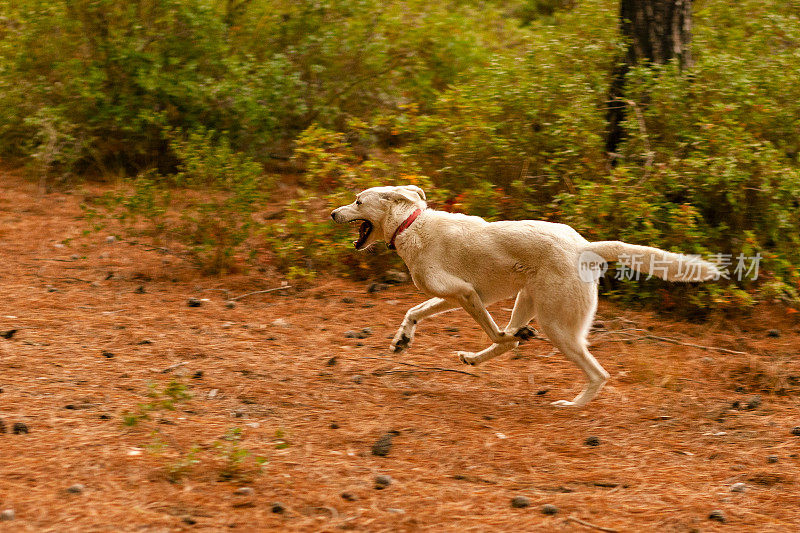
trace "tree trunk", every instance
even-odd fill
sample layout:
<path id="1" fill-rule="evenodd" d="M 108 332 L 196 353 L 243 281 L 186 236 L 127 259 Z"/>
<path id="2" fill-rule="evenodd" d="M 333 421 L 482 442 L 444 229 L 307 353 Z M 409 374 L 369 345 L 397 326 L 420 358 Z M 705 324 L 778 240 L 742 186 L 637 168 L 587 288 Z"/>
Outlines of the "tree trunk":
<path id="1" fill-rule="evenodd" d="M 620 0 L 620 29 L 623 36 L 628 42 L 625 55 L 613 71 L 606 116 L 608 125 L 606 140 L 606 150 L 614 162 L 618 146 L 625 136 L 621 124 L 625 117 L 626 103 L 622 100 L 626 76 L 631 67 L 642 61 L 655 64 L 664 64 L 676 58 L 682 70 L 692 67 L 692 59 L 689 47 L 692 35 L 691 28 L 692 0 Z"/>

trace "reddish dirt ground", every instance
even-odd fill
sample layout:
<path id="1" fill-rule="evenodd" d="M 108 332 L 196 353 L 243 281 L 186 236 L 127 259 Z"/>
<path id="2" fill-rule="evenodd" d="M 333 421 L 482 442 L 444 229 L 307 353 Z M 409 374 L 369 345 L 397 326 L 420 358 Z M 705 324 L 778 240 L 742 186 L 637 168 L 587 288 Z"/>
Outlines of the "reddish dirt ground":
<path id="1" fill-rule="evenodd" d="M 278 286 L 282 281 L 257 275 L 205 278 L 170 257 L 97 234 L 83 235 L 79 194 L 41 194 L 35 186 L 7 174 L 0 176 L 0 332 L 19 330 L 9 339 L 0 338 L 0 416 L 7 432 L 0 434 L 0 510 L 14 509 L 15 520 L 0 522 L 1 531 L 349 530 L 364 531 L 593 531 L 570 518 L 619 531 L 795 531 L 800 523 L 798 488 L 800 437 L 791 433 L 800 423 L 799 324 L 780 309 L 757 309 L 750 317 L 692 324 L 602 303 L 598 318 L 605 325 L 592 333 L 593 352 L 613 376 L 601 395 L 584 410 L 557 409 L 549 402 L 572 397 L 581 386 L 578 370 L 538 339 L 506 356 L 472 369 L 456 363 L 455 348 L 482 349 L 487 339 L 461 310 L 422 323 L 414 345 L 403 357 L 388 353 L 388 344 L 406 309 L 424 298 L 410 283 L 367 295 L 366 285 L 327 278 L 310 288 L 249 296 L 227 309 L 222 288 L 237 295 Z M 683 342 L 749 352 L 741 356 L 612 332 L 635 328 Z M 388 456 L 373 456 L 371 446 L 388 431 L 396 432 Z M 393 482 L 381 491 L 373 487 L 378 474 L 390 475 Z M 345 331 L 372 328 L 365 339 L 345 338 Z M 512 497 L 527 496 L 531 507 L 511 508 Z M 507 303 L 492 309 L 499 321 L 509 316 Z M 724 512 L 725 524 L 707 518 L 715 508 Z M 557 515 L 542 514 L 543 504 L 557 505 Z M 199 308 L 186 305 L 190 297 L 207 299 Z M 25 423 L 29 433 L 14 434 L 16 423 Z M 732 493 L 731 485 L 742 482 L 746 490 Z M 781 330 L 777 339 L 766 336 L 769 329 Z M 474 376 L 428 368 L 470 371 Z M 79 493 L 66 490 L 77 483 L 85 487 Z"/>

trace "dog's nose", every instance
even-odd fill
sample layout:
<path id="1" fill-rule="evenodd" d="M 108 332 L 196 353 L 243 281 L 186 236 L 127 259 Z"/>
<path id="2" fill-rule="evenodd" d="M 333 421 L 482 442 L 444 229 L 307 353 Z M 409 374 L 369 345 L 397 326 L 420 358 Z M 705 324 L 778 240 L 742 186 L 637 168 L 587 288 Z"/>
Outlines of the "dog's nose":
<path id="1" fill-rule="evenodd" d="M 332 211 L 334 212 L 331 212 L 331 217 L 335 222 L 336 220 L 336 211 Z"/>

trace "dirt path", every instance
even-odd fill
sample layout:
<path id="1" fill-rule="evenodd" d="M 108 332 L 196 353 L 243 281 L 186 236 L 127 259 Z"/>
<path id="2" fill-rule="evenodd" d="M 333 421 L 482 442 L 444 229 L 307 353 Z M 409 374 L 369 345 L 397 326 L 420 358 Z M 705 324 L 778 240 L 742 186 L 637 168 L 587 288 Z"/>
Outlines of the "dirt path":
<path id="1" fill-rule="evenodd" d="M 760 311 L 748 319 L 691 324 L 603 305 L 599 317 L 606 327 L 593 333 L 594 353 L 613 376 L 608 386 L 588 408 L 580 411 L 552 409 L 550 402 L 577 393 L 579 373 L 545 342 L 533 341 L 511 355 L 474 369 L 457 365 L 454 348 L 481 349 L 487 340 L 462 311 L 422 324 L 414 346 L 401 360 L 389 355 L 388 344 L 406 309 L 423 298 L 410 284 L 367 295 L 365 285 L 329 279 L 303 291 L 282 291 L 243 298 L 233 310 L 224 305 L 223 288 L 237 295 L 279 285 L 281 281 L 254 276 L 202 278 L 173 259 L 95 234 L 83 235 L 79 195 L 45 194 L 18 179 L 2 174 L 0 184 L 0 333 L 18 330 L 10 339 L 0 338 L 0 416 L 7 432 L 0 434 L 0 510 L 13 509 L 17 518 L 0 524 L 0 531 L 358 530 L 592 531 L 567 517 L 622 531 L 792 531 L 800 522 L 797 502 L 800 438 L 790 433 L 800 422 L 800 328 L 777 310 Z M 688 342 L 750 352 L 753 356 L 721 353 L 607 332 L 634 327 Z M 371 446 L 390 430 L 393 444 L 385 458 L 371 454 Z M 402 365 L 398 362 L 473 372 L 475 376 Z M 527 496 L 532 506 L 516 510 L 509 504 L 514 496 Z M 393 483 L 377 491 L 374 479 L 379 474 L 391 476 Z M 725 513 L 726 524 L 707 519 L 715 508 Z M 362 340 L 344 334 L 365 327 L 372 329 Z M 540 511 L 542 504 L 556 505 L 559 513 L 549 516 Z M 510 314 L 503 304 L 492 311 L 502 320 Z M 199 308 L 186 305 L 190 297 L 206 299 Z M 745 483 L 745 492 L 731 492 L 732 484 Z M 769 329 L 781 330 L 778 338 L 766 337 Z M 30 432 L 13 433 L 21 422 Z"/>

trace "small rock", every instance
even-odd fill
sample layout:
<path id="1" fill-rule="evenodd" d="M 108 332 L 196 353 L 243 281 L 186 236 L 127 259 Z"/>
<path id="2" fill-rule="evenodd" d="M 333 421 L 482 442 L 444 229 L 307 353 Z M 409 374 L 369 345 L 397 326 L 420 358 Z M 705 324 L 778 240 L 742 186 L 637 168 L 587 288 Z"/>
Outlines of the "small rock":
<path id="1" fill-rule="evenodd" d="M 15 422 L 12 430 L 13 434 L 27 434 L 29 433 L 29 429 L 27 425 L 21 422 Z"/>
<path id="2" fill-rule="evenodd" d="M 106 237 L 105 242 L 108 244 L 112 244 L 116 242 L 116 237 L 112 235 L 110 235 Z"/>
<path id="3" fill-rule="evenodd" d="M 800 426 L 796 426 L 791 430 L 791 434 L 796 436 L 800 436 Z"/>
<path id="4" fill-rule="evenodd" d="M 218 389 L 213 389 L 209 391 L 207 397 L 208 399 L 212 399 L 216 397 L 219 391 Z"/>
<path id="5" fill-rule="evenodd" d="M 244 486 L 246 487 L 241 487 L 237 489 L 234 491 L 234 495 L 241 496 L 250 496 L 254 494 L 254 489 L 250 487 Z"/>
<path id="6" fill-rule="evenodd" d="M 141 285 L 136 289 L 135 288 L 134 293 L 137 294 L 145 294 L 146 292 L 145 286 Z"/>
<path id="7" fill-rule="evenodd" d="M 731 408 L 736 409 L 740 409 L 741 407 L 741 402 L 738 400 L 732 401 Z"/>
<path id="8" fill-rule="evenodd" d="M 347 304 L 351 304 L 355 303 L 355 299 L 348 297 L 344 297 L 346 298 L 342 298 L 341 302 Z"/>
<path id="9" fill-rule="evenodd" d="M 398 514 L 404 514 L 405 512 L 405 510 L 404 509 L 396 508 L 387 508 L 386 510 L 391 513 Z"/>
<path id="10" fill-rule="evenodd" d="M 332 357 L 326 362 L 326 366 L 331 367 L 336 365 L 337 363 L 337 357 L 333 356 L 335 357 Z"/>
<path id="11" fill-rule="evenodd" d="M 285 507 L 282 503 L 278 502 L 273 502 L 271 505 L 271 512 L 273 513 L 280 514 L 284 512 L 286 508 Z"/>
<path id="12" fill-rule="evenodd" d="M 182 518 L 182 521 L 187 524 L 190 525 L 194 525 L 198 522 L 195 519 L 189 516 L 185 516 L 187 517 Z"/>
<path id="13" fill-rule="evenodd" d="M 366 292 L 371 294 L 385 290 L 389 288 L 389 285 L 388 285 L 384 283 L 374 282 L 369 285 Z"/>
<path id="14" fill-rule="evenodd" d="M 774 455 L 771 455 L 767 457 L 767 462 L 773 464 L 778 462 L 778 456 Z"/>
<path id="15" fill-rule="evenodd" d="M 192 374 L 192 378 L 195 379 L 202 379 L 204 375 L 204 373 L 202 370 L 198 370 Z"/>
<path id="16" fill-rule="evenodd" d="M 511 499 L 511 506 L 514 508 L 525 508 L 530 506 L 530 501 L 527 497 L 523 496 L 516 496 Z"/>
<path id="17" fill-rule="evenodd" d="M 236 302 L 234 301 L 228 301 L 225 303 L 225 307 L 229 309 L 232 309 L 236 307 Z"/>
<path id="18" fill-rule="evenodd" d="M 777 338 L 781 336 L 781 331 L 777 329 L 771 329 L 767 331 L 767 337 L 773 338 Z"/>
<path id="19" fill-rule="evenodd" d="M 330 429 L 339 429 L 340 427 L 338 423 L 334 422 L 333 422 L 329 425 Z"/>
<path id="20" fill-rule="evenodd" d="M 351 379 L 353 383 L 358 384 L 359 384 L 362 382 L 363 378 L 361 375 L 353 375 Z"/>
<path id="21" fill-rule="evenodd" d="M 109 351 L 103 350 L 101 353 L 102 356 L 109 359 L 114 357 L 115 356 L 114 353 Z"/>
<path id="22" fill-rule="evenodd" d="M 83 484 L 74 484 L 67 488 L 66 492 L 73 494 L 79 494 L 84 492 L 86 488 Z"/>
<path id="23" fill-rule="evenodd" d="M 46 288 L 48 290 L 46 291 L 52 293 L 54 292 L 58 292 L 58 289 L 53 286 L 48 285 Z"/>
<path id="24" fill-rule="evenodd" d="M 376 476 L 374 480 L 376 490 L 381 490 L 387 487 L 392 484 L 393 480 L 389 475 L 382 474 Z"/>
<path id="25" fill-rule="evenodd" d="M 13 329 L 1 332 L 0 333 L 0 337 L 4 338 L 5 339 L 10 339 L 17 333 L 18 329 Z"/>
<path id="26" fill-rule="evenodd" d="M 372 335 L 372 329 L 369 327 L 364 327 L 363 329 L 362 327 L 361 334 L 365 336 L 360 338 L 365 338 L 368 336 Z"/>
<path id="27" fill-rule="evenodd" d="M 0 512 L 0 521 L 11 521 L 15 519 L 15 511 L 12 509 L 7 509 Z"/>
<path id="28" fill-rule="evenodd" d="M 344 333 L 344 337 L 346 338 L 363 339 L 367 337 L 369 335 L 362 333 L 364 332 L 358 332 L 353 330 L 349 330 Z"/>
<path id="29" fill-rule="evenodd" d="M 460 331 L 458 327 L 448 327 L 444 329 L 446 330 L 444 331 L 451 333 L 456 333 Z"/>
<path id="30" fill-rule="evenodd" d="M 558 509 L 555 505 L 549 504 L 544 504 L 540 509 L 541 512 L 546 515 L 553 515 L 557 514 L 559 510 Z"/>
<path id="31" fill-rule="evenodd" d="M 700 360 L 705 364 L 714 364 L 715 361 L 714 358 L 710 357 L 704 357 Z"/>
<path id="32" fill-rule="evenodd" d="M 408 274 L 404 272 L 397 270 L 391 269 L 386 271 L 382 277 L 382 279 L 385 283 L 400 284 L 408 282 L 409 278 Z"/>
<path id="33" fill-rule="evenodd" d="M 202 301 L 200 299 L 192 297 L 187 300 L 187 305 L 190 307 L 199 307 L 202 305 Z"/>
<path id="34" fill-rule="evenodd" d="M 341 498 L 350 502 L 355 501 L 359 498 L 356 495 L 350 492 L 342 492 L 341 494 Z"/>
<path id="35" fill-rule="evenodd" d="M 391 449 L 392 445 L 393 434 L 389 433 L 386 433 L 379 438 L 373 445 L 371 449 L 371 454 L 377 456 L 384 457 L 388 455 Z"/>
<path id="36" fill-rule="evenodd" d="M 709 513 L 708 517 L 710 520 L 714 520 L 722 523 L 726 522 L 726 518 L 724 514 L 721 510 L 713 510 Z"/>
<path id="37" fill-rule="evenodd" d="M 549 389 L 540 389 L 542 390 L 538 390 L 536 393 L 537 396 L 541 396 L 547 394 L 549 391 Z"/>
<path id="38" fill-rule="evenodd" d="M 600 439 L 596 436 L 590 436 L 585 439 L 584 444 L 588 446 L 598 446 L 600 443 Z"/>
<path id="39" fill-rule="evenodd" d="M 738 493 L 745 492 L 746 488 L 746 484 L 742 482 L 738 482 L 734 484 L 730 487 L 730 491 L 733 492 Z"/>
<path id="40" fill-rule="evenodd" d="M 107 414 L 101 414 L 99 417 L 99 419 L 104 420 L 110 420 L 111 418 L 111 416 Z"/>
<path id="41" fill-rule="evenodd" d="M 746 404 L 746 409 L 751 410 L 753 410 L 757 408 L 761 405 L 762 401 L 762 399 L 760 395 L 755 395 L 748 400 Z"/>
<path id="42" fill-rule="evenodd" d="M 290 327 L 290 325 L 286 320 L 282 318 L 278 318 L 278 319 L 273 320 L 271 324 L 274 326 L 278 327 L 282 327 L 286 328 Z"/>

